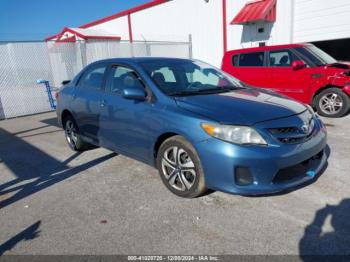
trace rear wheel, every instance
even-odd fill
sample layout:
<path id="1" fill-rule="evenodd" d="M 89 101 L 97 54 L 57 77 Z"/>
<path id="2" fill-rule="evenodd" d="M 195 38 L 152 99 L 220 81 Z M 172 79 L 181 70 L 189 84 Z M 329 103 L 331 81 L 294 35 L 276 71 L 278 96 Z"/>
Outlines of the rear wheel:
<path id="1" fill-rule="evenodd" d="M 75 151 L 83 151 L 89 148 L 90 146 L 91 145 L 83 141 L 79 133 L 78 127 L 77 126 L 72 116 L 67 116 L 67 117 L 64 122 L 65 137 L 68 144 L 71 149 Z"/>
<path id="2" fill-rule="evenodd" d="M 174 136 L 165 141 L 160 147 L 157 156 L 157 165 L 162 181 L 169 190 L 180 197 L 191 198 L 197 197 L 205 193 L 207 189 L 206 189 L 203 172 L 199 158 L 193 146 L 181 136 Z"/>
<path id="3" fill-rule="evenodd" d="M 350 100 L 348 96 L 340 89 L 336 88 L 329 88 L 324 90 L 317 96 L 316 101 L 316 106 L 318 114 L 322 116 L 329 117 L 341 117 L 345 115 L 349 111 L 350 107 Z"/>

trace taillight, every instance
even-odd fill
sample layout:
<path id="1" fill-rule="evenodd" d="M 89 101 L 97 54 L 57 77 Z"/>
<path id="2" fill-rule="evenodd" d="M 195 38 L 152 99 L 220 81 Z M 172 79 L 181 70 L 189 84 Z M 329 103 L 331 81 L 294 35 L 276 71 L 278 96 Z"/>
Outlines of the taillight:
<path id="1" fill-rule="evenodd" d="M 55 92 L 54 96 L 57 101 L 59 98 L 59 92 Z"/>

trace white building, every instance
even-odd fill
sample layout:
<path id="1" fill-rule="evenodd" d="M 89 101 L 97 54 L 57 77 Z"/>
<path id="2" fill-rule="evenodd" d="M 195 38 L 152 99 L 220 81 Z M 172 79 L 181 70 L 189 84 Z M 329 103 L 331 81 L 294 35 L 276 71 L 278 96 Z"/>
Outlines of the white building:
<path id="1" fill-rule="evenodd" d="M 223 53 L 227 50 L 262 45 L 283 44 L 301 42 L 313 42 L 340 60 L 350 60 L 350 0 L 344 0 L 217 0 L 155 0 L 150 2 L 81 26 L 77 29 L 63 30 L 60 34 L 47 38 L 47 40 L 64 41 L 75 41 L 75 39 L 83 39 L 87 41 L 92 38 L 101 39 L 127 40 L 131 42 L 136 40 L 145 41 L 188 41 L 191 34 L 193 57 L 209 62 L 217 66 L 220 65 Z"/>

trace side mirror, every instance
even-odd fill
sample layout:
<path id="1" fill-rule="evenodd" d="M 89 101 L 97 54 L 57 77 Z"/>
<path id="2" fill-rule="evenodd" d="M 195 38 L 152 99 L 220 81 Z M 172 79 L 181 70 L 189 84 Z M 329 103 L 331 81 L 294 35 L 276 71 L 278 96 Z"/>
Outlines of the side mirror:
<path id="1" fill-rule="evenodd" d="M 306 63 L 305 65 L 304 61 L 300 60 L 297 60 L 293 62 L 292 65 L 293 70 L 298 70 L 302 69 L 306 67 Z"/>
<path id="2" fill-rule="evenodd" d="M 70 80 L 64 80 L 64 82 L 63 80 L 61 84 L 64 85 L 68 84 L 72 81 Z"/>
<path id="3" fill-rule="evenodd" d="M 122 95 L 125 99 L 138 100 L 142 101 L 146 100 L 147 94 L 144 89 L 143 87 L 139 86 L 135 86 L 131 87 L 125 87 L 122 92 Z"/>

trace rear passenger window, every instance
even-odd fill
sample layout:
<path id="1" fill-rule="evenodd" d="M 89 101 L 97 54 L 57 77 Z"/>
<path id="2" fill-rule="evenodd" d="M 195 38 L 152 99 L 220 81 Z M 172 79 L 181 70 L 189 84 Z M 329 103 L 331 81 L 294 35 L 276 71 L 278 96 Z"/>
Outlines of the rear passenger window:
<path id="1" fill-rule="evenodd" d="M 291 67 L 293 61 L 297 60 L 298 58 L 292 53 L 288 50 L 279 50 L 277 51 L 270 51 L 269 54 L 269 62 L 271 67 Z"/>
<path id="2" fill-rule="evenodd" d="M 243 67 L 245 66 L 256 67 L 260 67 L 264 66 L 264 52 L 254 52 L 256 53 L 251 53 L 241 54 L 239 57 L 239 66 Z"/>
<path id="3" fill-rule="evenodd" d="M 90 68 L 85 71 L 78 83 L 78 86 L 81 87 L 85 88 L 98 89 L 102 88 L 102 84 L 104 75 L 106 68 L 106 66 L 95 66 L 97 67 Z"/>

